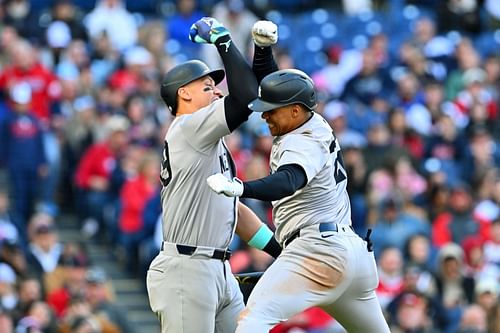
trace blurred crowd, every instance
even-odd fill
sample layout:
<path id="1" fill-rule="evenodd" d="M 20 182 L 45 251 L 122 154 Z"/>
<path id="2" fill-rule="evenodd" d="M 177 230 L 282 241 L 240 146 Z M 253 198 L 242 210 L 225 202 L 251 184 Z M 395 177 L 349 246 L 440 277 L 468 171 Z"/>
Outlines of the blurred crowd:
<path id="1" fill-rule="evenodd" d="M 252 61 L 251 26 L 259 19 L 271 19 L 277 22 L 281 38 L 274 52 L 280 68 L 305 69 L 318 86 L 319 111 L 334 129 L 343 147 L 354 229 L 362 236 L 371 228 L 381 281 L 377 293 L 393 332 L 500 332 L 500 116 L 500 1 L 490 0 L 398 0 L 315 1 L 295 0 L 151 1 L 137 2 L 117 0 L 82 1 L 62 0 L 44 1 L 6 0 L 0 1 L 0 332 L 92 332 L 134 332 L 133 328 L 113 301 L 113 285 L 103 269 L 90 262 L 85 248 L 95 240 L 103 241 L 129 272 L 142 278 L 161 241 L 159 168 L 165 134 L 172 119 L 158 93 L 162 75 L 174 65 L 190 58 L 200 58 L 214 68 L 221 66 L 214 47 L 192 44 L 187 37 L 190 25 L 202 16 L 213 15 L 230 30 L 234 41 Z M 242 180 L 266 176 L 272 139 L 264 122 L 256 115 L 226 139 Z M 277 328 L 274 332 L 342 332 L 338 325 L 318 309 L 310 309 Z M 246 246 L 235 237 L 231 262 L 234 272 L 264 271 L 273 261 L 267 254 Z M 58 238 L 58 232 L 67 215 L 76 215 L 83 240 L 79 243 Z M 272 228 L 271 204 L 254 200 L 244 200 Z M 310 33 L 322 33 L 320 50 L 293 29 L 312 20 Z M 348 27 L 354 23 L 353 29 L 366 24 L 365 44 Z M 301 49 L 310 49 L 321 58 L 301 57 Z M 386 19 L 378 27 L 368 18 L 383 15 Z M 334 23 L 340 31 L 330 35 Z M 397 21 L 407 24 L 399 29 Z"/>

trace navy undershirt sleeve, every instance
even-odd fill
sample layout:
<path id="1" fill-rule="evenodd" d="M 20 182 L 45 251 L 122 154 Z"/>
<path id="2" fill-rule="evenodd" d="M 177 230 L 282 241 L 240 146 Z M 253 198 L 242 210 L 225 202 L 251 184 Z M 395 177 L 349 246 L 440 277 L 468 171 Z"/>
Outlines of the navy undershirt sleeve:
<path id="1" fill-rule="evenodd" d="M 251 101 L 257 97 L 258 84 L 252 69 L 246 60 L 234 44 L 229 36 L 223 36 L 218 39 L 215 44 L 223 62 L 226 73 L 226 79 L 229 93 L 224 102 L 227 125 L 231 132 L 247 120 L 252 111 L 247 106 Z"/>
<path id="2" fill-rule="evenodd" d="M 252 198 L 264 201 L 273 201 L 281 199 L 291 195 L 303 187 L 307 184 L 307 177 L 304 169 L 300 165 L 294 164 L 288 164 L 282 166 L 274 173 L 266 177 L 252 181 L 244 182 L 244 190 L 241 197 L 246 198 Z"/>
<path id="3" fill-rule="evenodd" d="M 254 44 L 254 55 L 252 65 L 252 69 L 259 84 L 265 76 L 278 70 L 278 67 L 273 56 L 272 47 L 260 47 Z"/>

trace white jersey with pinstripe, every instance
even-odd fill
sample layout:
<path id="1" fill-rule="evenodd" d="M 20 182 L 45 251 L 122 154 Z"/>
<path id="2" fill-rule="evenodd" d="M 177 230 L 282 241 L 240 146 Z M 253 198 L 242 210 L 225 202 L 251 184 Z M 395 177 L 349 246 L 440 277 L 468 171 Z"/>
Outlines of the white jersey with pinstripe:
<path id="1" fill-rule="evenodd" d="M 166 135 L 161 174 L 161 179 L 163 186 L 161 193 L 163 229 L 163 237 L 166 242 L 197 246 L 205 246 L 224 249 L 230 245 L 235 228 L 237 199 L 219 195 L 210 190 L 205 181 L 207 177 L 218 172 L 224 173 L 229 179 L 235 175 L 234 164 L 222 138 L 230 132 L 226 122 L 224 110 L 224 100 L 222 99 L 192 114 L 179 116 L 174 119 Z"/>
<path id="2" fill-rule="evenodd" d="M 165 139 L 164 157 L 162 162 L 161 179 L 163 186 L 161 193 L 164 246 L 152 262 L 148 271 L 146 282 L 151 309 L 159 317 L 162 333 L 182 333 L 203 332 L 234 333 L 236 326 L 236 317 L 243 308 L 243 298 L 228 261 L 210 259 L 214 248 L 227 249 L 235 232 L 237 199 L 218 195 L 210 189 L 206 182 L 206 177 L 221 171 L 230 179 L 235 173 L 234 165 L 222 138 L 230 133 L 225 116 L 223 99 L 216 101 L 192 114 L 177 116 L 170 126 Z M 191 254 L 180 253 L 178 244 L 196 246 L 196 250 Z"/>
<path id="3" fill-rule="evenodd" d="M 298 164 L 304 169 L 307 177 L 307 185 L 290 196 L 273 202 L 273 215 L 277 238 L 281 243 L 294 231 L 311 225 L 323 222 L 334 222 L 340 224 L 351 225 L 350 201 L 346 190 L 347 179 L 339 143 L 329 125 L 321 115 L 314 113 L 311 119 L 298 128 L 282 136 L 275 137 L 271 154 L 270 165 L 271 173 L 275 172 L 280 166 L 288 164 Z"/>

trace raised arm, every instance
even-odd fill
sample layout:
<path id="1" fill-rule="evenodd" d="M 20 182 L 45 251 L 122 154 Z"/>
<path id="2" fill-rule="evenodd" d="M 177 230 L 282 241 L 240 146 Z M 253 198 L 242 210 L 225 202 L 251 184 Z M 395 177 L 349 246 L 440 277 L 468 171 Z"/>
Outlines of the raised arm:
<path id="1" fill-rule="evenodd" d="M 220 23 L 215 18 L 205 17 L 193 24 L 190 31 L 190 38 L 193 42 L 200 43 L 210 43 L 215 45 L 222 59 L 226 73 L 226 76 L 229 95 L 225 97 L 225 109 L 228 128 L 232 131 L 247 120 L 252 111 L 247 107 L 248 103 L 257 97 L 258 84 L 252 69 L 236 46 L 232 41 L 229 31 Z"/>
<path id="2" fill-rule="evenodd" d="M 274 58 L 271 46 L 277 42 L 278 36 L 277 26 L 272 21 L 257 21 L 252 28 L 252 35 L 255 46 L 254 47 L 254 54 L 252 66 L 253 71 L 259 84 L 266 75 L 278 70 L 278 67 Z"/>

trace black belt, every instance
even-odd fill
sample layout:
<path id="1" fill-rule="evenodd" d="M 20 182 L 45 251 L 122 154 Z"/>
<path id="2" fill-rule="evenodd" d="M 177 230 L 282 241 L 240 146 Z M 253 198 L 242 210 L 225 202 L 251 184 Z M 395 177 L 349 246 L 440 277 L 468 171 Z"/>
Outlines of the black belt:
<path id="1" fill-rule="evenodd" d="M 215 249 L 212 256 L 210 257 L 213 259 L 221 260 L 222 261 L 229 260 L 232 254 L 233 253 L 229 250 L 221 250 Z M 192 246 L 179 244 L 175 244 L 176 248 L 179 254 L 186 255 L 190 256 L 194 254 L 197 248 L 196 246 Z M 162 242 L 161 249 L 162 251 L 163 249 L 163 244 Z"/>
<path id="2" fill-rule="evenodd" d="M 323 232 L 328 231 L 338 232 L 339 225 L 335 223 L 320 223 L 318 229 L 319 227 L 319 232 Z M 294 240 L 299 237 L 300 237 L 300 230 L 302 229 L 298 229 L 293 232 L 290 235 L 284 242 L 284 247 L 286 247 Z M 344 228 L 348 227 L 347 226 L 347 225 L 342 225 L 339 227 Z M 349 229 L 353 230 L 352 226 L 349 225 Z"/>

